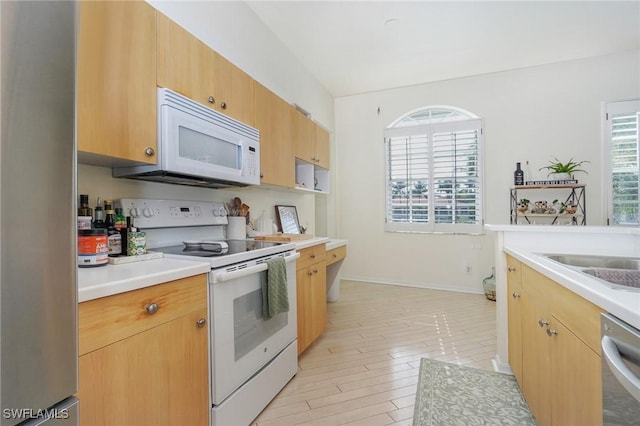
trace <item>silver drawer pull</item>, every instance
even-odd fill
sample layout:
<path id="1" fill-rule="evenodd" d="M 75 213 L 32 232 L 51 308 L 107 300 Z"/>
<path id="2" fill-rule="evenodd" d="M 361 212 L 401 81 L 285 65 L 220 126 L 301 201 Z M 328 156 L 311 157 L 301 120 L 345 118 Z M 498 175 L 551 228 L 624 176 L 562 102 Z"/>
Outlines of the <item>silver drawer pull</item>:
<path id="1" fill-rule="evenodd" d="M 515 291 L 512 295 L 513 298 L 515 299 L 520 298 L 520 294 L 516 292 Z"/>
<path id="2" fill-rule="evenodd" d="M 508 272 L 512 272 L 516 271 L 516 268 L 514 267 L 509 266 L 508 269 L 507 267 Z"/>
<path id="3" fill-rule="evenodd" d="M 549 327 L 547 327 L 546 332 L 549 337 L 553 337 L 551 336 L 556 335 L 559 333 L 556 330 L 552 329 Z"/>
<path id="4" fill-rule="evenodd" d="M 200 328 L 204 327 L 206 324 L 206 319 L 204 318 L 202 318 L 196 321 L 196 323 L 197 327 Z"/>
<path id="5" fill-rule="evenodd" d="M 540 319 L 539 319 L 538 323 L 540 327 L 548 326 L 549 324 L 550 323 L 542 318 Z"/>
<path id="6" fill-rule="evenodd" d="M 311 253 L 310 256 L 311 259 L 315 259 L 316 258 L 316 254 L 315 253 Z"/>
<path id="7" fill-rule="evenodd" d="M 147 305 L 145 309 L 148 315 L 152 315 L 158 312 L 159 308 L 159 305 L 156 303 L 152 303 L 148 305 Z"/>

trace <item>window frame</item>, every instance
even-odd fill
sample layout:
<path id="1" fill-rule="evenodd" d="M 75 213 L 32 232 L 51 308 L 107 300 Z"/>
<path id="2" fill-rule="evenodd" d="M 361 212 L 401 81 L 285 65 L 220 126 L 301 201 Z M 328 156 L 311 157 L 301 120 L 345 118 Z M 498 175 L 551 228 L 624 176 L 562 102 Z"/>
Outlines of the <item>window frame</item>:
<path id="1" fill-rule="evenodd" d="M 458 108 L 448 107 L 452 111 L 461 112 L 465 115 L 465 119 L 407 126 L 393 127 L 406 117 L 419 111 L 436 108 L 443 109 L 439 106 L 417 109 L 397 120 L 384 131 L 385 204 L 385 219 L 384 228 L 385 232 L 393 232 L 479 235 L 484 234 L 485 203 L 484 164 L 484 125 L 483 120 Z M 430 195 L 435 193 L 433 146 L 433 134 L 461 132 L 466 130 L 477 131 L 478 144 L 477 151 L 478 158 L 476 163 L 478 178 L 478 193 L 474 205 L 479 216 L 477 223 L 437 223 L 435 213 L 436 200 Z M 395 137 L 416 136 L 424 136 L 426 133 L 429 154 L 428 159 L 428 218 L 428 222 L 398 222 L 392 221 L 391 216 L 392 209 L 391 200 L 389 153 L 388 139 Z"/>
<path id="2" fill-rule="evenodd" d="M 605 204 L 605 211 L 606 223 L 608 226 L 625 227 L 637 227 L 640 223 L 640 214 L 636 223 L 615 223 L 614 218 L 613 185 L 613 178 L 612 155 L 611 151 L 612 121 L 609 116 L 610 114 L 625 113 L 630 113 L 635 110 L 638 115 L 638 126 L 640 134 L 640 98 L 608 102 L 603 102 L 602 148 L 604 164 L 603 167 L 603 188 Z M 638 138 L 638 154 L 640 157 L 640 135 Z M 638 172 L 640 176 L 640 158 L 638 164 Z M 640 207 L 640 198 L 638 201 L 638 207 Z"/>

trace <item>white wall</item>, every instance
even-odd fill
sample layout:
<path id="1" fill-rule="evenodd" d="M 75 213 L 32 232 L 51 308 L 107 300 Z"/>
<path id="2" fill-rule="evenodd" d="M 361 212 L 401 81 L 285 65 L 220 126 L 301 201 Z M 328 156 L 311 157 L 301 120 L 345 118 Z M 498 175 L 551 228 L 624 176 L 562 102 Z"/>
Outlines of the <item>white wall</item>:
<path id="1" fill-rule="evenodd" d="M 383 129 L 396 119 L 414 109 L 430 105 L 449 105 L 462 108 L 483 117 L 485 149 L 485 223 L 509 223 L 509 194 L 516 162 L 530 161 L 534 178 L 543 179 L 547 175 L 537 170 L 554 157 L 590 161 L 586 168 L 590 174 L 577 176 L 587 186 L 588 225 L 604 224 L 604 204 L 602 183 L 601 102 L 640 97 L 640 52 L 634 52 L 420 85 L 340 98 L 335 103 L 337 175 L 337 236 L 349 240 L 349 261 L 343 264 L 343 277 L 383 282 L 400 282 L 410 285 L 482 292 L 481 279 L 490 274 L 493 263 L 493 241 L 491 236 L 437 235 L 385 233 L 383 229 L 385 215 Z M 553 200 L 546 193 L 528 199 Z"/>
<path id="2" fill-rule="evenodd" d="M 151 5 L 172 19 L 261 83 L 289 102 L 299 104 L 312 113 L 312 118 L 331 131 L 334 125 L 333 98 L 265 26 L 257 18 L 253 11 L 242 2 L 196 1 L 148 1 Z M 316 196 L 293 191 L 282 191 L 262 187 L 219 190 L 111 178 L 111 169 L 81 164 L 78 171 L 78 193 L 90 193 L 92 207 L 97 196 L 103 199 L 130 197 L 158 198 L 188 200 L 226 201 L 237 195 L 250 205 L 252 219 L 257 219 L 264 209 L 269 217 L 275 219 L 274 204 L 297 205 L 301 225 L 309 227 L 309 232 L 316 234 L 316 220 L 319 236 L 336 232 L 332 219 L 333 213 L 326 213 L 333 203 L 324 199 L 316 206 Z"/>

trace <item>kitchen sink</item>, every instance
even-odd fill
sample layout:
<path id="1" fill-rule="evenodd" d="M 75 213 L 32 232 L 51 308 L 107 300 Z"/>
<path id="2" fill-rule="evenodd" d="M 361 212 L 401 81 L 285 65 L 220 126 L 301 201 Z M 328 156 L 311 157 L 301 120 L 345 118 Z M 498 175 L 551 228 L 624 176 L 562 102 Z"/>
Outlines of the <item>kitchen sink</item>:
<path id="1" fill-rule="evenodd" d="M 567 266 L 600 280 L 610 287 L 617 289 L 635 291 L 640 291 L 640 258 L 624 257 L 583 255 L 563 254 L 543 254 L 549 259 Z"/>
<path id="2" fill-rule="evenodd" d="M 591 268 L 607 268 L 631 270 L 640 270 L 640 258 L 623 257 L 603 256 L 581 255 L 570 255 L 564 254 L 560 255 L 552 254 L 545 254 L 546 257 L 559 263 L 572 266 Z"/>

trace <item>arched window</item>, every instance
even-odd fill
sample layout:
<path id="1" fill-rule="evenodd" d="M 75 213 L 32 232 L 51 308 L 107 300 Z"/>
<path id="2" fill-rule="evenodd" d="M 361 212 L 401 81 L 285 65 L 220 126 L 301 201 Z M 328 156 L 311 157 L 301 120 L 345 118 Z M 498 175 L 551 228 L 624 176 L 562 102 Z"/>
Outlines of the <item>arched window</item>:
<path id="1" fill-rule="evenodd" d="M 483 232 L 483 225 L 482 121 L 475 115 L 455 107 L 431 106 L 410 112 L 397 120 L 385 130 L 386 180 L 386 219 L 385 230 L 392 232 L 434 232 L 475 234 Z"/>

